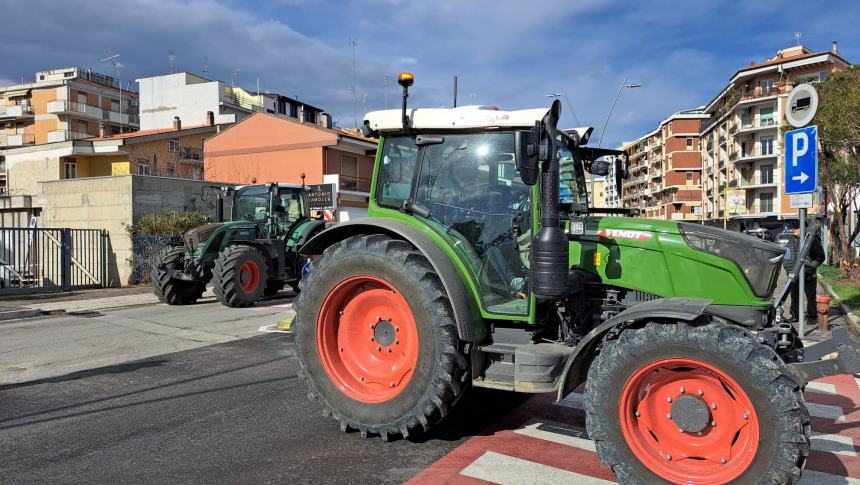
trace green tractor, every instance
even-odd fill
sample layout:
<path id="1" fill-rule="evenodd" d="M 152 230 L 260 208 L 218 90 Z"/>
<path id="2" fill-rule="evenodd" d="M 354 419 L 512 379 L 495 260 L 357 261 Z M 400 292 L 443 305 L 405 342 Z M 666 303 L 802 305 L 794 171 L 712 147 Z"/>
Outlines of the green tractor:
<path id="1" fill-rule="evenodd" d="M 344 429 L 388 439 L 429 430 L 443 420 L 471 386 L 531 393 L 552 393 L 560 400 L 583 383 L 587 430 L 602 460 L 623 483 L 796 483 L 809 452 L 810 420 L 801 391 L 812 378 L 860 371 L 856 342 L 841 330 L 824 342 L 805 348 L 794 328 L 783 320 L 781 304 L 801 265 L 795 268 L 786 286 L 774 297 L 784 249 L 759 239 L 698 224 L 599 215 L 588 206 L 584 172 L 605 176 L 614 162 L 616 175 L 626 173 L 624 152 L 586 147 L 592 129 L 557 130 L 560 106 L 557 100 L 549 110 L 502 111 L 469 107 L 449 109 L 405 109 L 411 75 L 398 79 L 403 87 L 403 109 L 368 113 L 362 131 L 379 139 L 368 217 L 329 228 L 306 243 L 300 252 L 312 260 L 295 305 L 295 351 L 311 395 Z"/>
<path id="2" fill-rule="evenodd" d="M 161 301 L 173 305 L 184 305 L 196 302 L 202 295 L 207 284 L 212 281 L 214 294 L 222 304 L 232 307 L 246 307 L 266 296 L 273 295 L 289 285 L 296 291 L 306 259 L 296 250 L 311 237 L 324 229 L 324 221 L 311 219 L 304 185 L 270 183 L 218 190 L 216 213 L 217 223 L 207 224 L 190 230 L 182 237 L 186 246 L 168 249 L 153 269 L 152 278 L 155 293 Z M 225 198 L 231 200 L 231 221 L 223 222 L 223 207 Z"/>

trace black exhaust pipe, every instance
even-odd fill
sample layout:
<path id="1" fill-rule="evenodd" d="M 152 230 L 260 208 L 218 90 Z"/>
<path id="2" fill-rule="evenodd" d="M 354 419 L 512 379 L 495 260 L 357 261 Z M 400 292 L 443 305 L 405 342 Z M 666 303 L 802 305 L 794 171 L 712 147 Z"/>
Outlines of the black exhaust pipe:
<path id="1" fill-rule="evenodd" d="M 215 208 L 216 214 L 216 222 L 220 223 L 224 221 L 224 189 L 216 189 L 216 204 Z"/>
<path id="2" fill-rule="evenodd" d="M 542 123 L 546 142 L 541 148 L 541 187 L 539 204 L 540 218 L 540 230 L 533 239 L 531 268 L 532 290 L 537 297 L 543 299 L 553 299 L 565 296 L 568 292 L 569 254 L 569 245 L 566 235 L 560 225 L 559 208 L 559 169 L 558 150 L 556 146 L 557 124 L 561 109 L 561 103 L 557 99 Z"/>

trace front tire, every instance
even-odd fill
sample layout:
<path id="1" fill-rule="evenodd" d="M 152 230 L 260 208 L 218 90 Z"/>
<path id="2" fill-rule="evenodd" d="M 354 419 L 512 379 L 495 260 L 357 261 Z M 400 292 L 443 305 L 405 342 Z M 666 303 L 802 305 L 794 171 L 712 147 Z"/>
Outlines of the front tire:
<path id="1" fill-rule="evenodd" d="M 801 389 L 773 350 L 758 343 L 754 336 L 742 328 L 730 324 L 716 323 L 695 326 L 684 322 L 650 323 L 641 328 L 624 330 L 618 339 L 607 341 L 589 370 L 584 399 L 587 429 L 596 446 L 601 462 L 612 468 L 620 483 L 677 483 L 718 484 L 731 482 L 781 484 L 797 482 L 809 451 L 810 424 Z"/>
<path id="2" fill-rule="evenodd" d="M 151 276 L 154 293 L 161 301 L 170 305 L 186 305 L 195 303 L 201 297 L 205 290 L 205 283 L 201 281 L 190 281 L 173 279 L 167 270 L 182 270 L 185 253 L 184 248 L 173 248 L 164 251 L 158 263 L 153 266 Z"/>
<path id="3" fill-rule="evenodd" d="M 220 302 L 226 306 L 235 307 L 247 307 L 261 299 L 265 290 L 268 271 L 266 261 L 262 254 L 255 248 L 250 246 L 236 245 L 225 248 L 215 261 L 213 272 L 213 291 Z"/>
<path id="4" fill-rule="evenodd" d="M 369 433 L 380 434 L 384 441 L 397 434 L 406 437 L 416 428 L 425 431 L 443 419 L 468 386 L 468 365 L 462 351 L 451 306 L 440 280 L 427 259 L 408 243 L 381 235 L 352 237 L 327 248 L 306 279 L 300 282 L 302 289 L 295 303 L 295 352 L 301 365 L 301 373 L 310 388 L 309 397 L 320 400 L 326 413 L 339 421 L 341 430 L 356 429 L 365 437 Z"/>

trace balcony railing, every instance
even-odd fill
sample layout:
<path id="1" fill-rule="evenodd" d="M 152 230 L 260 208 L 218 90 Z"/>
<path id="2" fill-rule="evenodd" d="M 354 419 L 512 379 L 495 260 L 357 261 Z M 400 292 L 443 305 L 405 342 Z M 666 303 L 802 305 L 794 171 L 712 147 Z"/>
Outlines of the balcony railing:
<path id="1" fill-rule="evenodd" d="M 370 192 L 371 179 L 358 177 L 346 176 L 341 174 L 339 178 L 340 182 L 340 189 L 344 190 L 362 192 Z"/>
<path id="2" fill-rule="evenodd" d="M 32 115 L 32 106 L 28 105 L 21 105 L 16 104 L 12 105 L 0 106 L 0 118 L 15 118 Z"/>
<path id="3" fill-rule="evenodd" d="M 53 114 L 75 113 L 98 119 L 104 119 L 105 115 L 102 108 L 82 103 L 75 102 L 67 100 L 54 100 L 47 103 L 47 112 Z"/>
<path id="4" fill-rule="evenodd" d="M 11 147 L 29 145 L 35 144 L 35 135 L 28 133 L 19 133 L 17 134 L 9 134 L 11 135 L 0 134 L 0 146 L 7 147 Z"/>
<path id="5" fill-rule="evenodd" d="M 769 88 L 762 88 L 761 86 L 757 86 L 753 89 L 743 91 L 741 96 L 741 100 L 745 100 L 777 95 L 782 91 L 783 87 L 775 85 Z"/>
<path id="6" fill-rule="evenodd" d="M 736 160 L 736 162 L 745 162 L 760 158 L 776 157 L 776 154 L 774 150 L 767 151 L 757 150 L 753 150 L 748 153 L 741 153 L 739 157 Z"/>
<path id="7" fill-rule="evenodd" d="M 762 176 L 758 176 L 746 179 L 739 177 L 734 180 L 737 187 L 745 187 L 769 185 L 776 185 L 779 177 L 779 173 L 775 170 L 770 176 L 766 175 Z"/>
<path id="8" fill-rule="evenodd" d="M 140 123 L 139 117 L 137 114 L 124 112 L 125 113 L 120 113 L 112 110 L 108 112 L 108 117 L 109 121 L 119 124 L 132 125 L 139 125 Z"/>
<path id="9" fill-rule="evenodd" d="M 49 144 L 50 143 L 74 140 L 93 137 L 96 136 L 91 134 L 85 133 L 66 130 L 57 130 L 55 131 L 48 132 L 48 136 L 47 140 Z"/>
<path id="10" fill-rule="evenodd" d="M 203 152 L 202 148 L 192 147 L 182 147 L 180 154 L 180 159 L 184 161 L 203 161 Z"/>

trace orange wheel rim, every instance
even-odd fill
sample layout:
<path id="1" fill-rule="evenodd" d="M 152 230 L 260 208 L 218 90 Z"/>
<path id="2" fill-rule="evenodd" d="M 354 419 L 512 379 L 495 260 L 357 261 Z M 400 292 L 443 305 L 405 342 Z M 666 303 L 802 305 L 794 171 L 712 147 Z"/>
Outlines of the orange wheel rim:
<path id="1" fill-rule="evenodd" d="M 337 284 L 325 298 L 317 320 L 317 347 L 323 369 L 336 387 L 355 400 L 366 403 L 379 403 L 392 399 L 403 391 L 409 382 L 417 365 L 419 350 L 419 335 L 413 314 L 404 297 L 385 280 L 371 275 L 352 276 Z"/>
<path id="2" fill-rule="evenodd" d="M 760 435 L 758 419 L 750 399 L 737 382 L 713 365 L 698 360 L 683 358 L 669 358 L 653 362 L 641 368 L 629 379 L 621 393 L 619 413 L 621 431 L 633 454 L 649 469 L 663 479 L 677 483 L 708 484 L 728 483 L 738 478 L 751 464 L 756 456 Z"/>
<path id="3" fill-rule="evenodd" d="M 260 277 L 260 269 L 256 262 L 248 260 L 244 263 L 239 272 L 239 283 L 242 290 L 248 293 L 254 292 L 258 288 Z"/>

